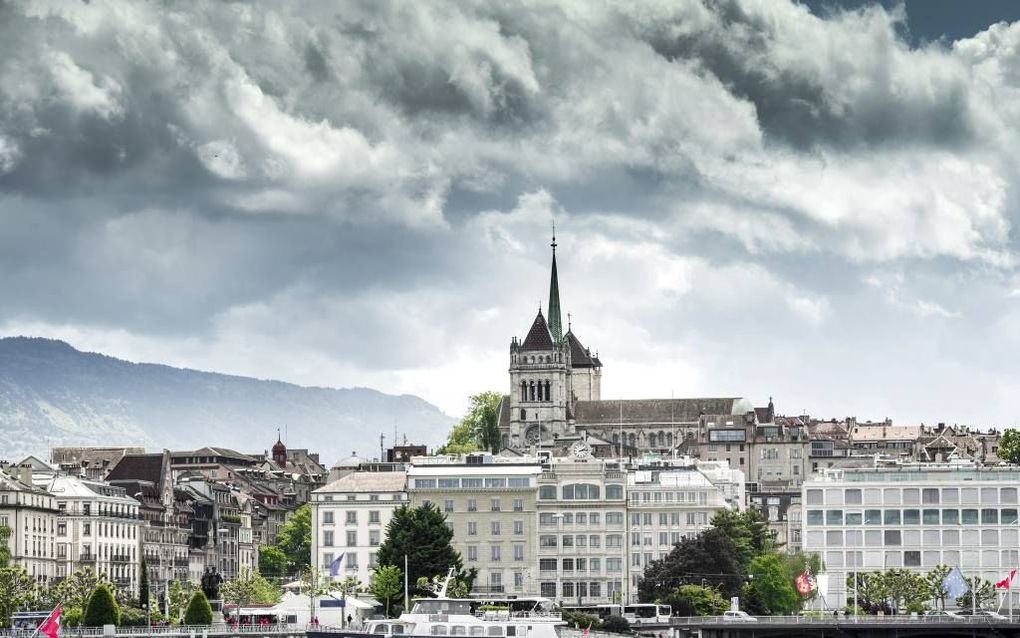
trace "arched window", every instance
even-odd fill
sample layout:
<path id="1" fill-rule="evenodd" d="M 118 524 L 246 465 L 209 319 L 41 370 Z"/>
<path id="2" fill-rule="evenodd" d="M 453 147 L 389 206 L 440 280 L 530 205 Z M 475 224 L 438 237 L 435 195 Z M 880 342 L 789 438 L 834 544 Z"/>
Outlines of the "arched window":
<path id="1" fill-rule="evenodd" d="M 618 446 L 620 442 L 620 438 L 618 433 L 614 433 L 612 436 L 612 443 L 614 446 Z"/>
<path id="2" fill-rule="evenodd" d="M 660 446 L 665 446 L 666 442 L 666 439 L 665 434 L 663 431 L 659 431 L 658 436 L 658 438 Z"/>
<path id="3" fill-rule="evenodd" d="M 667 437 L 667 446 L 671 448 L 672 448 L 673 444 L 673 434 L 668 432 Z"/>
<path id="4" fill-rule="evenodd" d="M 651 432 L 648 436 L 648 444 L 650 448 L 652 448 L 656 447 L 656 434 Z"/>
<path id="5" fill-rule="evenodd" d="M 521 384 L 521 400 L 526 402 L 527 398 L 527 386 L 526 382 L 522 381 Z"/>
<path id="6" fill-rule="evenodd" d="M 556 487 L 552 485 L 545 485 L 540 487 L 539 492 L 539 500 L 556 500 Z"/>
<path id="7" fill-rule="evenodd" d="M 534 381 L 531 381 L 529 385 L 529 394 L 531 402 L 536 400 L 536 396 L 535 385 Z"/>
<path id="8" fill-rule="evenodd" d="M 636 447 L 636 443 L 637 441 L 636 436 L 633 432 L 628 435 L 629 441 L 629 445 L 632 447 Z"/>
<path id="9" fill-rule="evenodd" d="M 617 499 L 615 500 L 623 499 L 623 487 L 620 485 L 606 485 L 606 499 Z"/>
<path id="10" fill-rule="evenodd" d="M 526 411 L 523 407 L 520 410 L 520 420 L 522 421 L 526 421 Z"/>
<path id="11" fill-rule="evenodd" d="M 545 400 L 547 401 L 551 401 L 550 381 L 546 380 L 545 383 Z"/>
<path id="12" fill-rule="evenodd" d="M 546 356 L 546 363 L 551 363 L 551 358 L 550 356 Z"/>

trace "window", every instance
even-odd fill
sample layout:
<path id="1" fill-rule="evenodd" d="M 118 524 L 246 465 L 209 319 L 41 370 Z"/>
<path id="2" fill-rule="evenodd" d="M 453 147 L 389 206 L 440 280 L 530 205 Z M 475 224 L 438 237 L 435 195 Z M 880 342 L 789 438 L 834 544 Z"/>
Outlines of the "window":
<path id="1" fill-rule="evenodd" d="M 541 513 L 539 516 L 539 521 L 540 525 L 545 526 L 551 526 L 556 524 L 556 519 L 554 513 Z"/>
<path id="2" fill-rule="evenodd" d="M 562 547 L 573 547 L 573 536 L 569 535 L 564 535 L 561 540 L 562 544 Z"/>
<path id="3" fill-rule="evenodd" d="M 466 489 L 475 488 L 483 488 L 483 478 L 462 478 L 461 481 L 461 486 Z"/>
<path id="4" fill-rule="evenodd" d="M 939 490 L 936 488 L 924 488 L 922 491 L 922 504 L 926 505 L 937 504 L 940 502 L 939 495 Z"/>
<path id="5" fill-rule="evenodd" d="M 572 525 L 574 521 L 573 520 L 573 513 L 562 513 L 561 517 L 563 524 L 568 525 Z"/>
<path id="6" fill-rule="evenodd" d="M 622 535 L 618 534 L 610 534 L 606 536 L 606 548 L 618 548 L 622 547 Z"/>
<path id="7" fill-rule="evenodd" d="M 513 510 L 517 512 L 521 512 L 524 508 L 523 503 L 523 499 L 513 499 Z"/>
<path id="8" fill-rule="evenodd" d="M 445 499 L 444 502 L 444 512 L 454 512 L 454 501 L 451 499 Z"/>
<path id="9" fill-rule="evenodd" d="M 437 483 L 436 479 L 432 478 L 424 479 L 418 478 L 420 479 L 415 479 L 415 488 L 420 489 L 434 489 L 437 487 Z"/>
<path id="10" fill-rule="evenodd" d="M 499 536 L 501 534 L 501 530 L 500 521 L 491 521 L 491 535 L 495 536 Z"/>
<path id="11" fill-rule="evenodd" d="M 842 510 L 826 510 L 826 525 L 842 525 L 843 514 Z"/>
<path id="12" fill-rule="evenodd" d="M 883 521 L 885 525 L 899 525 L 901 521 L 901 517 L 900 510 L 894 510 L 888 509 L 884 511 Z"/>
<path id="13" fill-rule="evenodd" d="M 506 478 L 484 478 L 484 484 L 486 488 L 506 488 Z"/>
<path id="14" fill-rule="evenodd" d="M 806 520 L 808 526 L 817 526 L 823 524 L 823 510 L 808 510 Z M 691 524 L 691 519 L 693 518 L 689 512 L 688 514 L 688 523 Z"/>
<path id="15" fill-rule="evenodd" d="M 590 535 L 588 541 L 589 547 L 594 548 L 600 548 L 600 536 L 596 535 Z"/>
<path id="16" fill-rule="evenodd" d="M 557 569 L 557 559 L 553 558 L 543 558 L 539 560 L 539 567 L 540 571 L 551 571 L 555 572 Z"/>
<path id="17" fill-rule="evenodd" d="M 915 509 L 907 509 L 903 511 L 903 525 L 915 525 L 920 524 L 920 511 Z"/>
<path id="18" fill-rule="evenodd" d="M 973 525 L 978 524 L 979 519 L 978 510 L 976 509 L 963 509 L 962 512 L 962 523 L 965 525 Z"/>
<path id="19" fill-rule="evenodd" d="M 565 598 L 570 598 L 574 596 L 574 583 L 570 582 L 563 582 L 562 585 L 562 596 Z"/>
<path id="20" fill-rule="evenodd" d="M 562 560 L 562 571 L 566 573 L 567 572 L 574 572 L 574 559 L 570 558 L 566 558 Z"/>
<path id="21" fill-rule="evenodd" d="M 346 511 L 346 524 L 357 524 L 357 511 Z"/>
<path id="22" fill-rule="evenodd" d="M 823 491 L 819 489 L 810 489 L 806 491 L 806 504 L 811 505 L 823 505 Z"/>
<path id="23" fill-rule="evenodd" d="M 925 509 L 922 513 L 922 520 L 925 525 L 938 525 L 940 522 L 940 513 L 938 509 Z"/>
<path id="24" fill-rule="evenodd" d="M 523 572 L 518 571 L 513 573 L 514 580 L 514 588 L 518 590 L 523 588 L 524 584 L 524 576 Z M 513 636 L 514 632 L 513 633 L 514 627 L 509 625 L 507 628 L 508 635 Z"/>
<path id="25" fill-rule="evenodd" d="M 353 552 L 348 552 L 346 555 L 346 562 L 348 568 L 357 568 L 358 566 L 357 553 Z"/>
<path id="26" fill-rule="evenodd" d="M 492 498 L 490 501 L 491 511 L 501 511 L 501 502 L 500 498 Z"/>
<path id="27" fill-rule="evenodd" d="M 982 524 L 998 524 L 998 509 L 990 509 L 986 508 L 981 510 L 981 518 Z"/>
<path id="28" fill-rule="evenodd" d="M 541 582 L 540 585 L 540 590 L 542 597 L 549 598 L 555 598 L 556 594 L 556 582 Z"/>
<path id="29" fill-rule="evenodd" d="M 565 500 L 594 500 L 600 498 L 600 489 L 598 485 L 580 483 L 582 484 L 571 484 L 563 486 L 562 491 L 562 498 Z"/>
<path id="30" fill-rule="evenodd" d="M 606 512 L 606 525 L 622 525 L 624 522 L 624 516 L 622 512 Z"/>
<path id="31" fill-rule="evenodd" d="M 497 562 L 501 560 L 501 545 L 491 545 L 490 557 L 493 562 Z"/>
<path id="32" fill-rule="evenodd" d="M 623 499 L 623 486 L 610 484 L 606 486 L 606 499 L 611 500 L 619 500 Z"/>
<path id="33" fill-rule="evenodd" d="M 477 545 L 467 545 L 467 560 L 470 562 L 477 562 Z"/>
<path id="34" fill-rule="evenodd" d="M 743 442 L 746 440 L 745 431 L 741 429 L 741 430 L 716 429 L 709 431 L 709 442 Z"/>
<path id="35" fill-rule="evenodd" d="M 467 507 L 467 511 L 472 512 L 476 512 L 477 510 L 477 500 L 475 499 L 469 499 L 468 502 Z"/>
<path id="36" fill-rule="evenodd" d="M 863 524 L 863 516 L 861 512 L 847 512 L 846 514 L 845 521 L 847 526 L 858 526 Z"/>
<path id="37" fill-rule="evenodd" d="M 469 521 L 467 524 L 467 534 L 471 536 L 477 535 L 477 523 L 474 521 Z"/>
<path id="38" fill-rule="evenodd" d="M 324 511 L 323 514 L 323 524 L 334 524 L 334 511 Z"/>
<path id="39" fill-rule="evenodd" d="M 460 488 L 460 478 L 438 478 L 438 488 Z"/>
<path id="40" fill-rule="evenodd" d="M 1018 509 L 1003 509 L 1001 512 L 1001 524 L 1006 525 L 1016 525 L 1018 521 Z"/>
<path id="41" fill-rule="evenodd" d="M 583 525 L 587 523 L 587 514 L 583 512 L 575 514 L 575 522 L 579 525 Z"/>
<path id="42" fill-rule="evenodd" d="M 858 505 L 862 504 L 862 494 L 861 489 L 846 489 L 844 495 L 844 503 L 847 505 Z"/>
<path id="43" fill-rule="evenodd" d="M 357 531 L 351 530 L 346 532 L 346 544 L 349 548 L 357 545 Z"/>
<path id="44" fill-rule="evenodd" d="M 606 558 L 606 566 L 607 572 L 617 573 L 622 571 L 622 559 L 618 558 Z"/>
<path id="45" fill-rule="evenodd" d="M 901 532 L 897 530 L 886 530 L 884 533 L 884 544 L 887 546 L 897 546 L 901 545 Z"/>
<path id="46" fill-rule="evenodd" d="M 524 521 L 519 520 L 515 520 L 513 523 L 513 535 L 523 535 L 524 531 Z"/>
<path id="47" fill-rule="evenodd" d="M 919 567 L 921 564 L 921 551 L 904 551 L 904 567 Z"/>
<path id="48" fill-rule="evenodd" d="M 557 537 L 554 535 L 541 535 L 539 538 L 540 543 L 540 547 L 549 548 L 553 548 L 557 547 Z"/>
<path id="49" fill-rule="evenodd" d="M 539 500 L 556 500 L 556 487 L 551 485 L 544 485 L 539 488 Z M 555 586 L 555 583 L 552 584 Z"/>
<path id="50" fill-rule="evenodd" d="M 953 509 L 943 509 L 942 512 L 942 517 L 943 525 L 954 525 L 959 524 L 959 510 Z"/>
<path id="51" fill-rule="evenodd" d="M 378 546 L 380 543 L 380 534 L 379 530 L 369 530 L 369 546 Z"/>
<path id="52" fill-rule="evenodd" d="M 515 561 L 524 561 L 524 545 L 520 544 L 516 544 L 513 546 L 514 558 Z"/>

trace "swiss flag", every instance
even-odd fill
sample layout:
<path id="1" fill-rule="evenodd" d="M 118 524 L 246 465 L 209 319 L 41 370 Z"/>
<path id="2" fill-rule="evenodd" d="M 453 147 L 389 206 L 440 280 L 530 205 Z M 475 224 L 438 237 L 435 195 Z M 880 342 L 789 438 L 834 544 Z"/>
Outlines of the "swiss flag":
<path id="1" fill-rule="evenodd" d="M 61 609 L 59 603 L 58 605 L 38 628 L 39 632 L 46 635 L 49 638 L 58 638 L 58 635 L 60 627 L 60 619 Z"/>
<path id="2" fill-rule="evenodd" d="M 995 584 L 995 588 L 1004 589 L 1010 589 L 1012 580 L 1016 574 L 1017 570 L 1014 568 L 1007 577 L 1000 581 Z"/>

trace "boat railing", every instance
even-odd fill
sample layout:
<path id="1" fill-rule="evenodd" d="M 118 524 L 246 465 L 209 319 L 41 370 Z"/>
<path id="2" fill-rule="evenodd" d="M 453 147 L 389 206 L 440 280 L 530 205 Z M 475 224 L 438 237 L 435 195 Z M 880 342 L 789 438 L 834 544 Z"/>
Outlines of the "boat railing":
<path id="1" fill-rule="evenodd" d="M 496 620 L 529 619 L 562 620 L 562 616 L 560 612 L 543 611 L 515 611 L 511 612 L 506 610 L 484 610 L 475 613 L 475 617 L 484 620 Z"/>

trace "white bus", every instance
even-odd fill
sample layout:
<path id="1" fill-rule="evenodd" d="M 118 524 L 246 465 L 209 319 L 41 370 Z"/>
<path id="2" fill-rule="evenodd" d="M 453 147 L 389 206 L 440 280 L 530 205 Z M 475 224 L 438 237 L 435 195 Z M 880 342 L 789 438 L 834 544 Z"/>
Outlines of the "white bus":
<path id="1" fill-rule="evenodd" d="M 672 611 L 671 607 L 667 605 L 648 603 L 638 604 L 627 605 L 623 607 L 623 616 L 632 625 L 655 624 L 664 624 L 669 622 Z"/>

